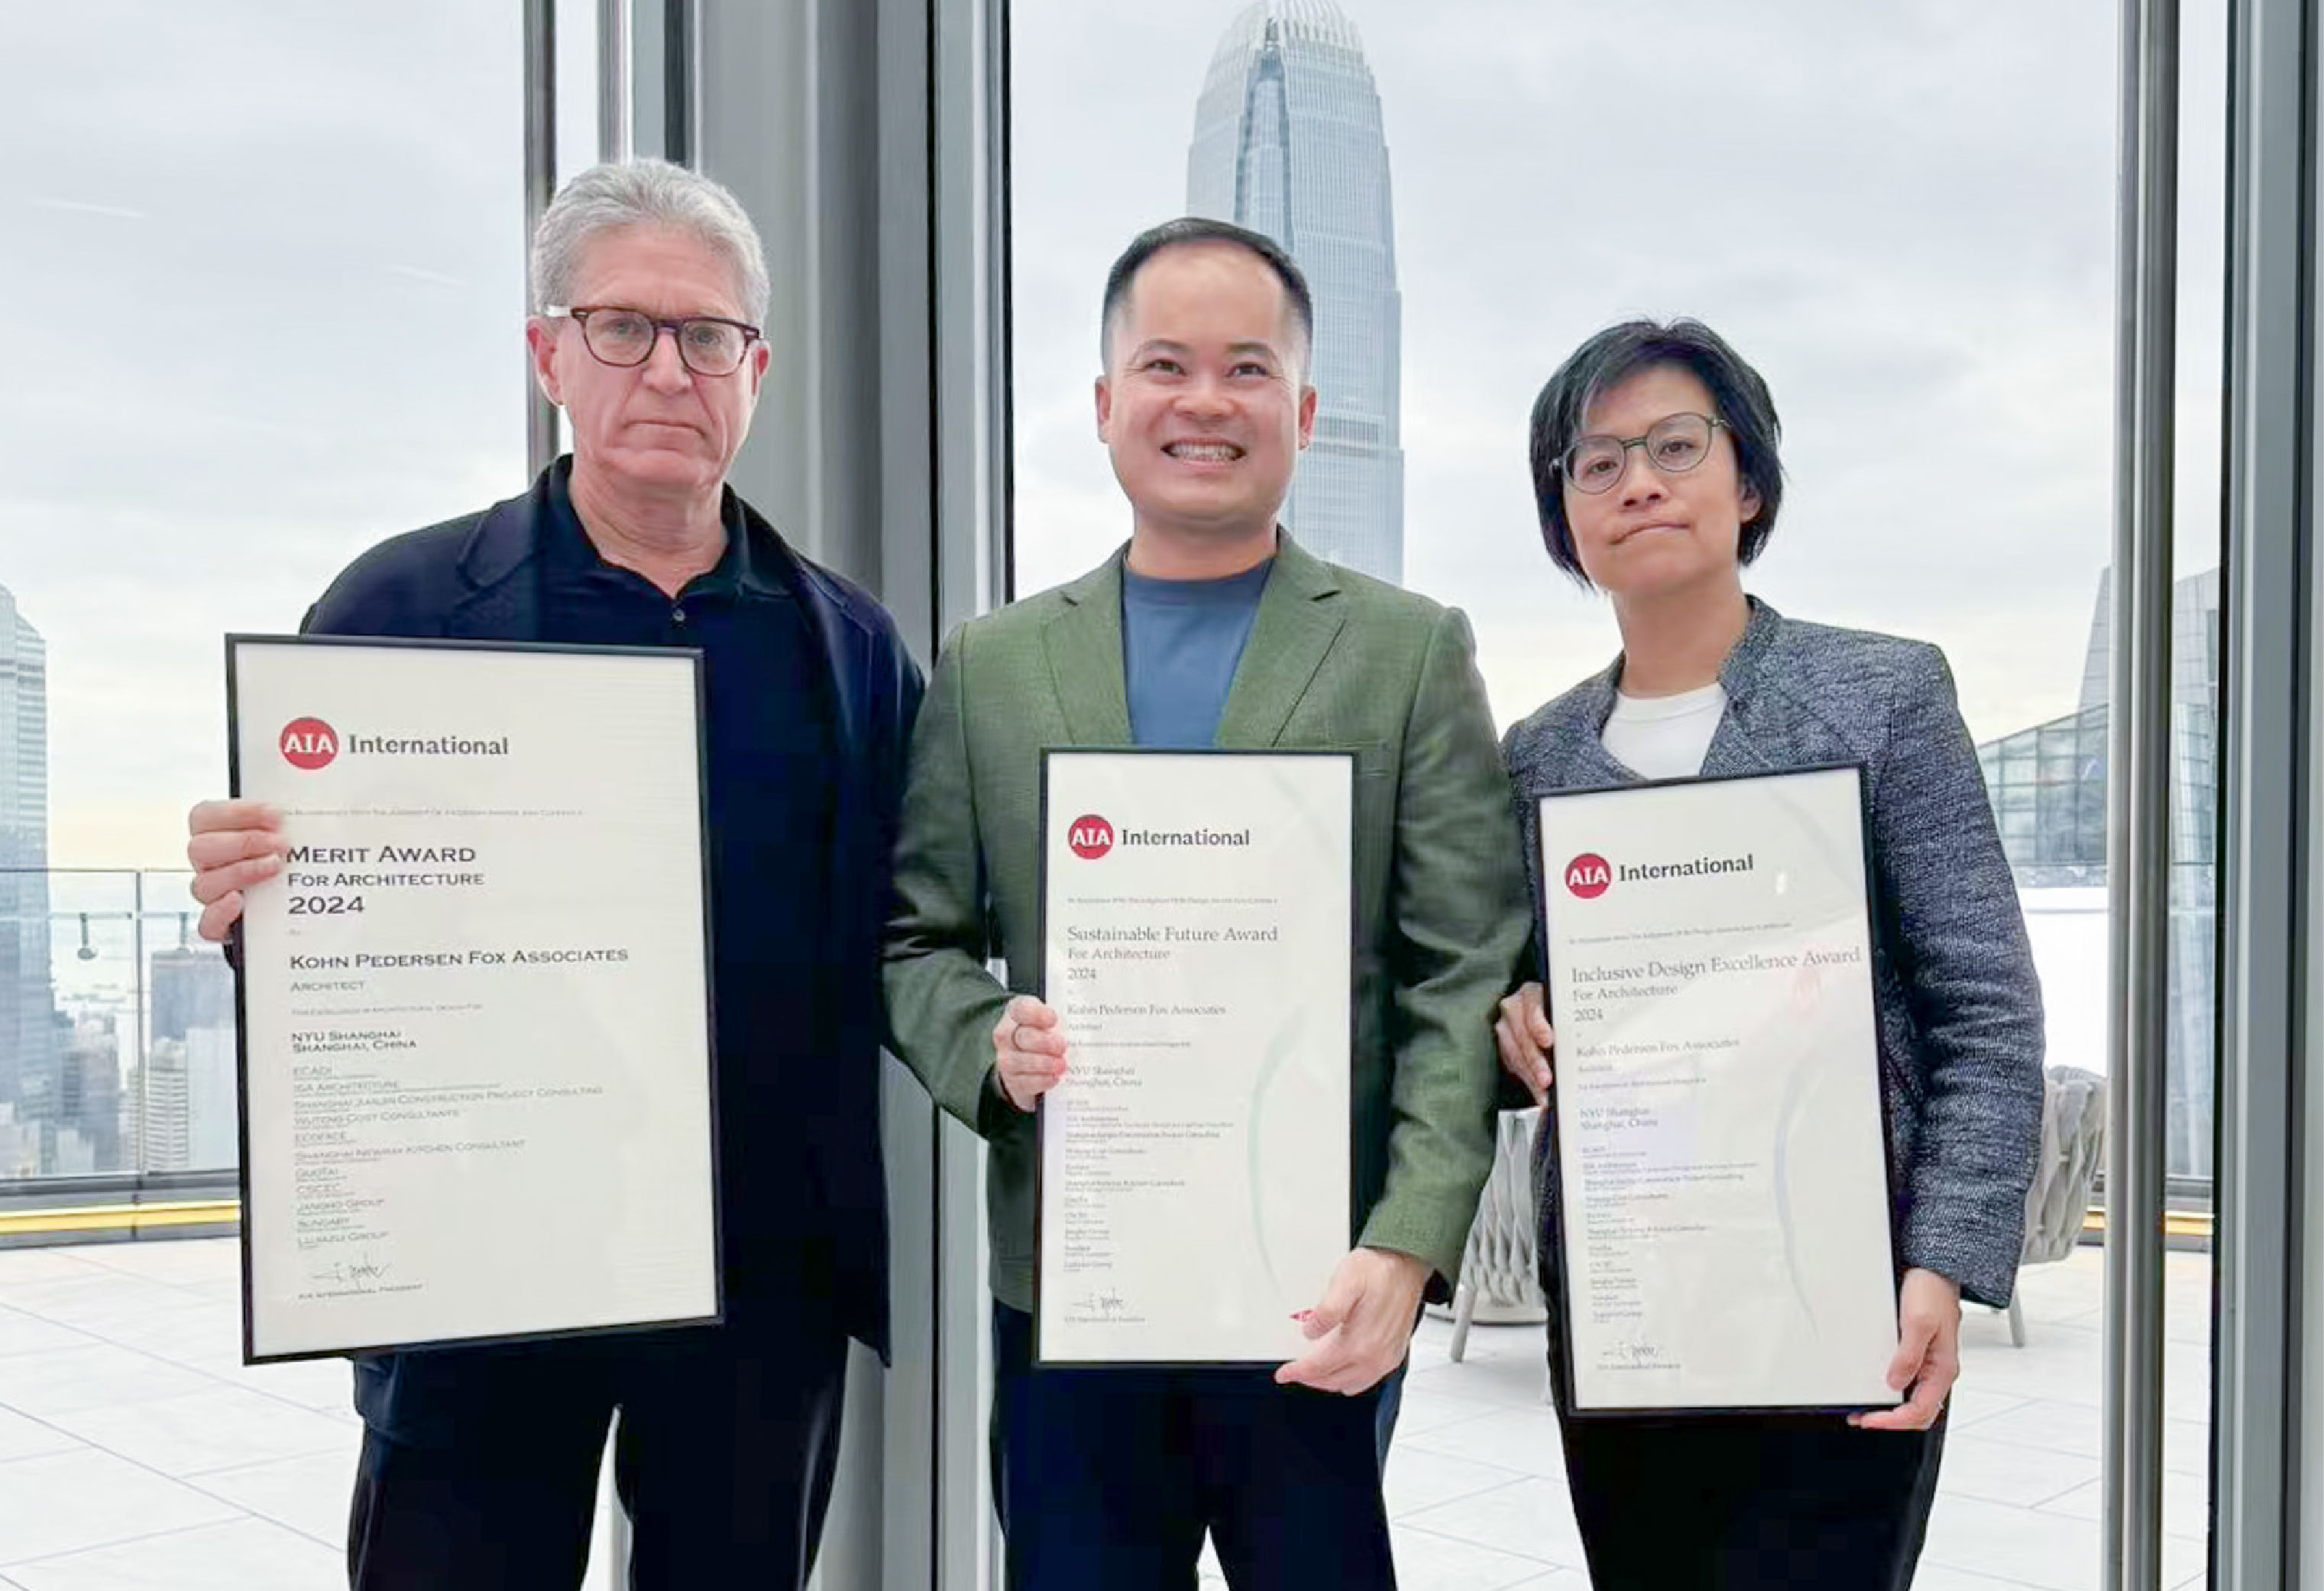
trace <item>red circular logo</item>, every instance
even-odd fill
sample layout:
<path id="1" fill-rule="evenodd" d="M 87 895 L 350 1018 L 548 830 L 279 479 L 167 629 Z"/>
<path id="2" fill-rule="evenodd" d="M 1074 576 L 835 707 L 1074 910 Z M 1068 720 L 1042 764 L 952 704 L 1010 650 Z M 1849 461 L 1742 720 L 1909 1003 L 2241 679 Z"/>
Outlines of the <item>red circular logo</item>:
<path id="1" fill-rule="evenodd" d="M 1068 844 L 1075 855 L 1085 860 L 1096 860 L 1107 854 L 1112 847 L 1115 836 L 1111 824 L 1102 817 L 1093 814 L 1085 814 L 1074 822 L 1068 832 Z"/>
<path id="2" fill-rule="evenodd" d="M 330 763 L 337 754 L 339 743 L 336 731 L 324 720 L 302 716 L 285 726 L 279 738 L 280 750 L 285 760 L 296 768 L 307 770 L 319 769 Z"/>
<path id="3" fill-rule="evenodd" d="M 1573 896 L 1584 899 L 1594 899 L 1605 893 L 1612 881 L 1611 869 L 1604 858 L 1594 853 L 1582 853 L 1570 861 L 1564 872 L 1565 886 Z"/>

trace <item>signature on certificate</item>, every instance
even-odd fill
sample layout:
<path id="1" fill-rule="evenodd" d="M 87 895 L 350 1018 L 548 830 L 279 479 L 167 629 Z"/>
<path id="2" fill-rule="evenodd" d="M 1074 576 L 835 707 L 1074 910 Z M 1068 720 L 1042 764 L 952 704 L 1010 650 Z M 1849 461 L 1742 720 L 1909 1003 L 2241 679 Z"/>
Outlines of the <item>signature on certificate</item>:
<path id="1" fill-rule="evenodd" d="M 1641 1340 L 1608 1345 L 1605 1352 L 1620 1362 L 1618 1368 L 1636 1369 L 1665 1368 L 1674 1367 L 1661 1346 Z"/>
<path id="2" fill-rule="evenodd" d="M 375 1291 L 383 1283 L 392 1269 L 392 1264 L 379 1260 L 367 1253 L 359 1258 L 334 1263 L 310 1270 L 310 1281 L 317 1283 L 327 1283 L 361 1292 Z"/>

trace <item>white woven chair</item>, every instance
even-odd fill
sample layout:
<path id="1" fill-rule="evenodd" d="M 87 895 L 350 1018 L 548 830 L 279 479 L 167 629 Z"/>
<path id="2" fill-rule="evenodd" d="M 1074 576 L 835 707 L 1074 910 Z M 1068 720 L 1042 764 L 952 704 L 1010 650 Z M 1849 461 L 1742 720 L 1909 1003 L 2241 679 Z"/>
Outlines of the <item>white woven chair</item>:
<path id="1" fill-rule="evenodd" d="M 1455 1364 L 1462 1359 L 1470 1325 L 1480 1317 L 1490 1324 L 1537 1324 L 1546 1320 L 1547 1309 L 1537 1281 L 1535 1211 L 1530 1165 L 1531 1142 L 1541 1114 L 1539 1107 L 1499 1114 L 1495 1161 L 1467 1240 L 1452 1312 L 1452 1329 L 1448 1357 Z"/>
<path id="2" fill-rule="evenodd" d="M 2028 1198 L 2020 1266 L 2061 1261 L 2074 1252 L 2083 1228 L 2094 1182 L 2105 1154 L 2108 1084 L 2104 1075 L 2063 1066 L 2050 1069 L 2045 1077 L 2040 1158 Z M 2007 1311 L 2012 1343 L 2022 1347 L 2027 1342 L 2021 1297 L 2015 1290 Z"/>
<path id="3" fill-rule="evenodd" d="M 1457 1364 L 1464 1355 L 1469 1327 L 1480 1317 L 1490 1323 L 1539 1323 L 1547 1314 L 1537 1280 L 1529 1147 L 1541 1112 L 1531 1108 L 1499 1113 L 1495 1162 L 1464 1251 L 1461 1282 L 1452 1306 L 1449 1357 Z M 2079 1244 L 2096 1177 L 2104 1161 L 2108 1085 L 2103 1075 L 2061 1065 L 2045 1074 L 2041 1146 L 2035 1176 L 2028 1195 L 2020 1267 L 2065 1260 Z M 2014 1292 L 2007 1312 L 2012 1343 L 2022 1347 L 2028 1338 L 2020 1297 Z"/>

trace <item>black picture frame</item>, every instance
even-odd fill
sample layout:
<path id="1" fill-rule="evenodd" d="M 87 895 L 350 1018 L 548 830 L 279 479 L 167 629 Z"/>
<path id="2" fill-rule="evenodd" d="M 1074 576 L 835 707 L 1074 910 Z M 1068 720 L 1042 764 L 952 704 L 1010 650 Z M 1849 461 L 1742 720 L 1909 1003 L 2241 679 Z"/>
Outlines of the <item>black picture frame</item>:
<path id="1" fill-rule="evenodd" d="M 1820 1415 L 1838 1417 L 1891 1410 L 1896 1403 L 1581 1407 L 1574 1344 L 1570 1245 L 1573 1224 L 1567 1210 L 1561 1162 L 1564 1146 L 1554 1082 L 1540 1130 L 1546 1136 L 1546 1151 L 1538 1156 L 1547 1185 L 1539 1195 L 1556 1220 L 1557 1251 L 1544 1257 L 1556 1331 L 1554 1347 L 1561 1416 L 1590 1421 Z M 1865 767 L 1861 762 L 1831 762 L 1767 770 L 1639 781 L 1632 784 L 1556 791 L 1532 797 L 1538 815 L 1558 801 L 1688 786 L 1768 782 L 1843 771 L 1854 777 L 1863 863 L 1865 930 L 1870 952 L 1865 970 L 1866 997 L 1873 1007 L 1874 1053 L 1867 1058 L 1879 1109 L 1883 1182 L 1892 1302 L 1901 1302 L 1900 1235 L 1897 1229 L 1894 1122 L 1878 1053 L 1877 967 L 1881 945 L 1877 870 Z M 1537 823 L 1536 849 L 1543 874 L 1536 906 L 1536 973 L 1544 988 L 1545 1007 L 1555 984 L 1550 961 L 1549 915 L 1554 893 L 1540 837 L 1546 830 Z"/>
<path id="2" fill-rule="evenodd" d="M 715 952 L 703 654 L 699 648 L 504 640 L 273 634 L 230 632 L 225 638 L 229 795 L 242 796 L 240 658 L 244 647 L 269 646 L 493 654 L 517 653 L 683 659 L 690 665 L 696 759 L 696 848 L 701 871 L 706 1074 L 714 1308 L 708 1315 L 418 1341 L 383 1341 L 263 1353 L 256 1352 L 253 1228 L 255 1220 L 250 1134 L 251 1062 L 246 1006 L 247 957 L 233 955 L 235 1000 L 242 1347 L 244 1365 L 571 1339 L 724 1324 L 726 1311 L 724 1269 L 724 1231 L 715 978 Z"/>
<path id="3" fill-rule="evenodd" d="M 1053 814 L 1050 774 L 1053 758 L 1098 756 L 1248 759 L 1337 759 L 1346 766 L 1350 822 L 1349 887 L 1351 973 L 1348 1003 L 1349 1065 L 1352 1072 L 1360 1023 L 1359 962 L 1360 913 L 1355 875 L 1359 841 L 1359 752 L 1351 748 L 1283 748 L 1088 746 L 1053 746 L 1041 749 L 1038 840 L 1036 933 L 1043 958 L 1034 994 L 1046 1000 L 1050 981 L 1048 908 Z M 1034 1246 L 1031 1360 L 1036 1369 L 1173 1371 L 1273 1368 L 1281 1360 L 1054 1360 L 1044 1357 L 1041 1341 L 1047 1102 L 1040 1100 L 1035 1108 Z M 1355 1183 L 1355 1101 L 1351 1090 L 1348 1130 L 1348 1223 L 1351 1247 L 1354 1241 L 1359 1193 Z"/>

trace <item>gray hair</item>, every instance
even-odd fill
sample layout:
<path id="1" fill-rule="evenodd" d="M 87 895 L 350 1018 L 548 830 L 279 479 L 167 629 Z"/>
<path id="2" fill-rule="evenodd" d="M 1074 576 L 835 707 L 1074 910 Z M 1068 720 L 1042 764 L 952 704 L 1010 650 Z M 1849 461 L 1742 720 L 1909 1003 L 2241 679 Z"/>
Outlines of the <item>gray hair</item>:
<path id="1" fill-rule="evenodd" d="M 687 232 L 725 258 L 734 273 L 745 316 L 753 325 L 763 325 L 771 292 L 761 238 L 745 211 L 728 189 L 696 171 L 655 158 L 593 166 L 564 184 L 542 216 L 533 236 L 530 276 L 534 309 L 570 304 L 582 259 L 589 244 L 607 232 L 632 226 L 658 226 Z"/>

